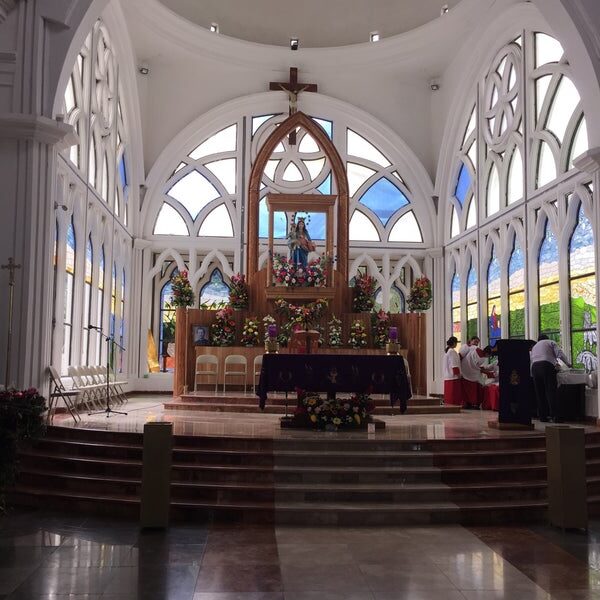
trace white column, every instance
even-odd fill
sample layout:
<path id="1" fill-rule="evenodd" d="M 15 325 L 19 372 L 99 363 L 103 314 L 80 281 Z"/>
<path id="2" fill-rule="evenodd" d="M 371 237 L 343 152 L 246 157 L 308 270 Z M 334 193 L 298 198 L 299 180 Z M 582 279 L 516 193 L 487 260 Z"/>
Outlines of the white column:
<path id="1" fill-rule="evenodd" d="M 73 133 L 71 126 L 41 116 L 14 114 L 0 114 L 0 179 L 3 183 L 2 216 L 0 220 L 0 259 L 4 264 L 11 255 L 22 267 L 16 274 L 15 297 L 13 316 L 13 342 L 11 351 L 11 371 L 8 375 L 9 383 L 17 387 L 44 387 L 45 380 L 44 373 L 50 362 L 50 346 L 52 315 L 52 259 L 55 224 L 54 209 L 57 144 Z M 6 353 L 8 310 L 7 271 L 0 273 L 0 354 Z M 0 381 L 5 377 L 3 363 L 0 367 Z"/>
<path id="2" fill-rule="evenodd" d="M 142 310 L 142 305 L 151 304 L 150 299 L 143 297 L 148 286 L 144 285 L 147 274 L 149 270 L 145 264 L 144 257 L 150 242 L 135 238 L 133 245 L 131 282 L 130 290 L 138 290 L 137 294 L 131 296 L 130 309 L 129 366 L 130 378 L 141 377 L 147 372 L 146 358 L 147 354 L 147 323 L 145 319 L 145 314 Z"/>
<path id="3" fill-rule="evenodd" d="M 447 294 L 444 253 L 443 248 L 433 248 L 428 250 L 424 263 L 424 273 L 430 280 L 432 285 L 433 297 L 432 309 L 427 312 L 427 319 L 426 328 L 428 355 L 427 363 L 428 381 L 428 391 L 436 393 L 443 393 L 443 382 L 441 358 L 445 342 L 450 334 L 446 328 L 446 298 Z"/>
<path id="4" fill-rule="evenodd" d="M 596 315 L 600 314 L 600 295 L 598 292 L 598 277 L 600 273 L 600 253 L 599 249 L 600 229 L 600 208 L 599 204 L 600 188 L 600 146 L 587 151 L 574 161 L 574 166 L 581 171 L 589 173 L 593 176 L 593 226 L 594 230 L 596 251 L 595 255 L 596 283 Z M 600 414 L 600 386 L 597 391 L 597 404 L 595 410 L 594 416 L 598 417 Z M 600 336 L 600 323 L 597 317 L 597 336 Z"/>

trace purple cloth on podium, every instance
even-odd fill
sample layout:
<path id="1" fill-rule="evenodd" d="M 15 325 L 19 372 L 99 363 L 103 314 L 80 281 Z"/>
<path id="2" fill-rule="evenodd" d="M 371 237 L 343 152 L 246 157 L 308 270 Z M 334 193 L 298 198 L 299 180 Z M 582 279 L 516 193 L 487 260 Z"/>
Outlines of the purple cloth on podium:
<path id="1" fill-rule="evenodd" d="M 331 393 L 346 392 L 389 394 L 392 407 L 399 400 L 401 412 L 405 412 L 407 400 L 412 397 L 402 357 L 398 355 L 341 355 L 320 353 L 316 354 L 264 354 L 257 392 L 260 402 L 260 408 L 264 409 L 268 391 L 289 392 L 299 390 Z"/>

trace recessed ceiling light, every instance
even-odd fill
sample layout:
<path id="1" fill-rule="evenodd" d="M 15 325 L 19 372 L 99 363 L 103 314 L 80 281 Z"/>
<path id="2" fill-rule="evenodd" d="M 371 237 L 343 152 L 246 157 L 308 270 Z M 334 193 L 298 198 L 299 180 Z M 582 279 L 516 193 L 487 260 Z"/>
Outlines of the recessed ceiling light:
<path id="1" fill-rule="evenodd" d="M 449 8 L 448 4 L 444 4 L 441 8 L 440 13 L 441 17 L 449 12 Z"/>
<path id="2" fill-rule="evenodd" d="M 299 46 L 299 39 L 295 37 L 291 37 L 293 38 L 290 38 L 290 48 L 293 52 L 294 51 L 298 50 Z"/>
<path id="3" fill-rule="evenodd" d="M 371 42 L 375 42 L 380 41 L 380 36 L 379 32 L 375 31 L 374 31 L 370 33 L 370 40 Z"/>
<path id="4" fill-rule="evenodd" d="M 210 28 L 210 32 L 215 33 L 219 33 L 219 27 L 218 23 L 211 23 Z"/>

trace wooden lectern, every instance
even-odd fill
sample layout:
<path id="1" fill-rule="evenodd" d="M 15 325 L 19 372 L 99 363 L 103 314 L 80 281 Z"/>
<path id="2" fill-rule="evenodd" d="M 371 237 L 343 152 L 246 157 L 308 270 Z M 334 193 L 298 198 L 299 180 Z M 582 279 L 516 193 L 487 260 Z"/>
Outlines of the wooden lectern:
<path id="1" fill-rule="evenodd" d="M 315 330 L 297 330 L 292 333 L 290 341 L 290 349 L 291 353 L 302 354 L 302 353 L 311 354 L 317 352 L 318 348 L 319 332 Z"/>

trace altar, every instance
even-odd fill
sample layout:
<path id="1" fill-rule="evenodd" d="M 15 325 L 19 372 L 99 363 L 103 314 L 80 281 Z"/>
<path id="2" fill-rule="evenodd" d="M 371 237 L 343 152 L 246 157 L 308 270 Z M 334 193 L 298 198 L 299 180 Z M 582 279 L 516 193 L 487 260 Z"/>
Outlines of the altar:
<path id="1" fill-rule="evenodd" d="M 288 355 L 268 354 L 264 356 L 257 391 L 261 408 L 265 407 L 268 391 L 293 392 L 298 390 L 334 394 L 342 392 L 375 394 L 389 394 L 392 407 L 398 401 L 402 413 L 406 411 L 407 401 L 411 395 L 403 358 L 397 355 L 388 355 L 370 356 L 362 354 L 341 355 L 337 354 Z"/>

